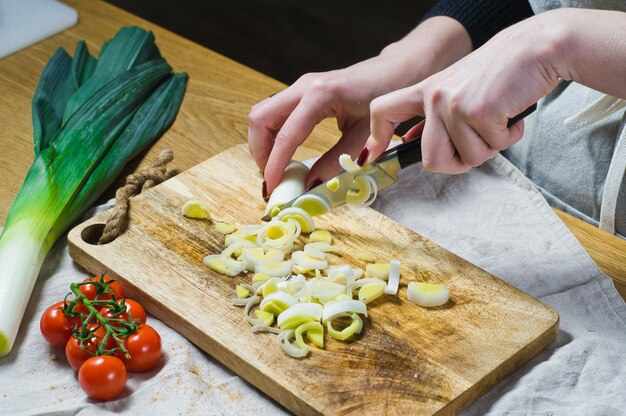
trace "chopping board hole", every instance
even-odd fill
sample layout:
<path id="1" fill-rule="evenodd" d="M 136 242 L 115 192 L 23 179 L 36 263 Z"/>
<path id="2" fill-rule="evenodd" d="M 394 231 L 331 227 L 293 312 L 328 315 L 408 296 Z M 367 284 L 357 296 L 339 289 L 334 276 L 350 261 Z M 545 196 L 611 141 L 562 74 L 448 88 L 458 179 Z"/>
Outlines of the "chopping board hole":
<path id="1" fill-rule="evenodd" d="M 104 227 L 105 229 L 105 224 L 93 224 L 84 228 L 81 233 L 81 239 L 85 242 L 92 245 L 98 245 L 98 242 L 103 233 Z"/>

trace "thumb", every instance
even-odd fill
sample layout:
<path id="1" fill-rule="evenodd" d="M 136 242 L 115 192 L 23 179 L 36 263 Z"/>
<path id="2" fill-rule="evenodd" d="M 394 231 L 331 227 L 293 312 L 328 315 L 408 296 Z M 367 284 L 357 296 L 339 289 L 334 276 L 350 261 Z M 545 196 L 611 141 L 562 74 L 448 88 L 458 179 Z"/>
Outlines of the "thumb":
<path id="1" fill-rule="evenodd" d="M 369 163 L 379 157 L 386 149 L 393 135 L 397 125 L 418 115 L 424 116 L 423 101 L 423 94 L 419 84 L 378 97 L 370 103 L 370 126 L 371 134 L 366 143 L 369 153 L 366 163 Z"/>

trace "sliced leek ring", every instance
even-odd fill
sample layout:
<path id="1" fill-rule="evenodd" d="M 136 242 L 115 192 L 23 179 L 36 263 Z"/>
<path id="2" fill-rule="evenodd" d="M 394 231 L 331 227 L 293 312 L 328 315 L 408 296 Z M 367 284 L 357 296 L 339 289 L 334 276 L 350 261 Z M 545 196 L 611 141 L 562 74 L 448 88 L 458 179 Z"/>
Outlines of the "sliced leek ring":
<path id="1" fill-rule="evenodd" d="M 260 309 L 264 311 L 270 312 L 276 315 L 280 315 L 283 311 L 294 305 L 298 303 L 298 300 L 291 295 L 284 292 L 277 291 L 268 295 L 264 297 L 262 303 L 261 301 Z"/>
<path id="2" fill-rule="evenodd" d="M 325 230 L 321 229 L 323 230 L 317 230 L 311 233 L 309 237 L 309 241 L 310 243 L 319 242 L 324 242 L 329 244 L 332 243 L 332 235 L 329 230 Z"/>
<path id="3" fill-rule="evenodd" d="M 252 281 L 253 285 L 259 283 L 265 282 L 271 278 L 272 277 L 264 273 L 255 273 L 252 278 Z"/>
<path id="4" fill-rule="evenodd" d="M 328 268 L 328 279 L 335 282 L 342 283 L 347 285 L 354 281 L 354 269 L 348 265 L 334 265 Z"/>
<path id="5" fill-rule="evenodd" d="M 284 260 L 285 253 L 280 250 L 272 248 L 264 249 L 261 247 L 257 247 L 253 248 L 244 248 L 242 252 L 242 262 L 245 270 L 254 270 L 257 265 L 280 262 Z"/>
<path id="6" fill-rule="evenodd" d="M 359 268 L 353 268 L 353 271 L 355 279 L 359 279 L 363 277 L 364 276 L 364 272 L 363 269 Z"/>
<path id="7" fill-rule="evenodd" d="M 388 278 L 388 283 L 384 293 L 392 295 L 396 295 L 398 290 L 400 277 L 400 262 L 397 260 L 390 260 L 390 266 Z"/>
<path id="8" fill-rule="evenodd" d="M 356 313 L 361 314 L 367 317 L 367 308 L 366 304 L 361 301 L 357 300 L 340 300 L 329 303 L 324 306 L 322 317 L 322 321 L 325 322 L 332 320 L 336 317 L 342 314 L 349 313 Z"/>
<path id="9" fill-rule="evenodd" d="M 304 194 L 294 201 L 292 207 L 300 208 L 307 212 L 311 216 L 317 216 L 325 214 L 331 211 L 331 207 L 328 201 L 323 197 L 319 195 L 315 194 Z"/>
<path id="10" fill-rule="evenodd" d="M 378 185 L 375 179 L 369 175 L 365 175 L 364 177 L 366 181 L 370 182 L 371 189 L 369 198 L 363 203 L 363 206 L 369 206 L 373 203 L 377 196 L 378 190 Z"/>
<path id="11" fill-rule="evenodd" d="M 300 224 L 301 223 L 296 220 L 292 218 L 288 218 L 286 222 L 288 226 L 293 228 L 292 236 L 294 240 L 298 238 L 300 236 L 302 229 Z"/>
<path id="12" fill-rule="evenodd" d="M 437 284 L 420 282 L 411 282 L 408 284 L 407 299 L 411 302 L 424 307 L 432 307 L 444 305 L 449 299 L 449 289 L 445 286 L 441 284 Z"/>
<path id="13" fill-rule="evenodd" d="M 368 277 L 377 278 L 383 280 L 387 280 L 389 276 L 390 268 L 390 263 L 372 263 L 366 265 L 365 272 Z"/>
<path id="14" fill-rule="evenodd" d="M 251 292 L 247 289 L 241 285 L 237 285 L 236 288 L 236 294 L 237 298 L 248 298 Z"/>
<path id="15" fill-rule="evenodd" d="M 317 321 L 300 324 L 295 330 L 296 345 L 302 349 L 305 349 L 307 346 L 303 338 L 303 333 L 307 333 L 307 338 L 316 346 L 320 348 L 324 348 L 323 339 L 323 327 L 321 323 Z"/>
<path id="16" fill-rule="evenodd" d="M 226 265 L 228 270 L 232 271 L 234 273 L 238 274 L 243 271 L 244 267 L 242 262 L 232 257 L 234 255 L 238 255 L 238 251 L 240 253 L 242 249 L 242 245 L 239 243 L 233 243 L 224 250 L 222 252 L 220 256 L 221 261 Z"/>
<path id="17" fill-rule="evenodd" d="M 308 256 L 319 258 L 322 259 L 326 257 L 323 253 L 331 252 L 335 252 L 339 250 L 339 247 L 325 242 L 311 242 L 305 245 L 303 250 Z"/>
<path id="18" fill-rule="evenodd" d="M 297 303 L 291 306 L 281 313 L 278 316 L 277 322 L 280 329 L 294 329 L 301 324 L 304 323 L 316 321 L 320 321 L 322 316 L 323 306 L 317 303 Z"/>
<path id="19" fill-rule="evenodd" d="M 357 313 L 348 315 L 352 318 L 352 323 L 341 331 L 336 330 L 332 325 L 332 320 L 326 321 L 326 325 L 329 335 L 333 338 L 342 341 L 344 341 L 356 334 L 360 333 L 362 329 L 363 325 L 363 321 Z"/>
<path id="20" fill-rule="evenodd" d="M 274 334 L 278 334 L 282 331 L 280 329 L 269 326 L 263 325 L 256 325 L 258 326 L 253 326 L 251 329 L 253 333 L 265 332 L 269 332 Z"/>
<path id="21" fill-rule="evenodd" d="M 257 247 L 256 240 L 256 235 L 249 237 L 242 237 L 236 234 L 230 234 L 225 236 L 225 248 L 237 242 L 242 248 Z M 250 238 L 254 238 L 254 241 L 251 241 Z"/>
<path id="22" fill-rule="evenodd" d="M 297 251 L 292 253 L 291 258 L 294 264 L 295 264 L 302 268 L 311 269 L 326 269 L 328 266 L 328 261 L 324 259 L 315 258 L 308 255 L 303 251 Z"/>
<path id="23" fill-rule="evenodd" d="M 333 300 L 338 296 L 346 293 L 346 286 L 342 284 L 337 283 L 327 280 L 317 279 L 313 279 L 308 282 L 311 297 L 318 298 L 321 303 L 326 303 Z"/>
<path id="24" fill-rule="evenodd" d="M 375 180 L 370 175 L 356 175 L 352 184 L 348 190 L 346 196 L 346 202 L 353 204 L 368 206 L 372 204 L 376 197 L 378 190 L 378 186 Z"/>
<path id="25" fill-rule="evenodd" d="M 268 248 L 275 248 L 285 252 L 290 251 L 293 244 L 295 230 L 293 225 L 289 225 L 285 222 L 277 220 L 272 220 L 266 224 L 258 233 L 256 237 L 256 244 L 261 247 Z"/>
<path id="26" fill-rule="evenodd" d="M 371 302 L 377 299 L 385 293 L 386 283 L 384 282 L 379 283 L 377 282 L 374 282 L 363 285 L 361 288 L 358 295 L 359 300 L 366 304 Z"/>
<path id="27" fill-rule="evenodd" d="M 261 302 L 261 298 L 258 296 L 253 296 L 249 298 L 248 297 L 248 302 L 245 306 L 244 311 L 244 315 L 247 321 L 253 326 L 263 325 L 264 324 L 264 320 L 262 319 L 249 317 L 251 316 L 249 314 L 252 307 L 257 305 Z"/>
<path id="28" fill-rule="evenodd" d="M 221 222 L 216 222 L 215 225 L 216 231 L 224 235 L 232 234 L 233 233 L 237 230 L 237 226 L 233 224 L 229 223 Z"/>
<path id="29" fill-rule="evenodd" d="M 264 297 L 266 297 L 270 294 L 278 291 L 278 284 L 283 280 L 279 278 L 272 277 L 263 283 L 257 288 L 256 293 Z"/>
<path id="30" fill-rule="evenodd" d="M 203 262 L 207 267 L 221 274 L 225 274 L 227 270 L 227 266 L 221 259 L 221 255 L 209 255 L 203 258 Z"/>
<path id="31" fill-rule="evenodd" d="M 365 203 L 370 196 L 372 192 L 371 184 L 367 181 L 363 175 L 358 175 L 353 179 L 353 184 L 355 187 L 351 186 L 348 190 L 346 196 L 346 202 L 352 204 L 361 204 Z"/>
<path id="32" fill-rule="evenodd" d="M 366 252 L 361 252 L 356 255 L 356 257 L 357 259 L 364 262 L 369 263 L 373 263 L 375 262 L 375 258 L 373 255 L 373 254 Z"/>
<path id="33" fill-rule="evenodd" d="M 325 252 L 322 251 L 310 246 L 310 244 L 306 244 L 302 250 L 308 257 L 319 260 L 325 260 L 326 256 Z"/>
<path id="34" fill-rule="evenodd" d="M 309 268 L 305 268 L 301 267 L 296 264 L 293 264 L 292 271 L 297 274 L 303 274 L 303 275 L 312 273 L 313 271 L 313 269 Z"/>
<path id="35" fill-rule="evenodd" d="M 283 210 L 277 215 L 273 218 L 280 220 L 285 221 L 290 218 L 292 218 L 300 223 L 302 233 L 310 233 L 315 231 L 315 224 L 311 216 L 307 212 L 300 208 L 294 207 L 290 207 Z"/>
<path id="36" fill-rule="evenodd" d="M 257 309 L 254 312 L 257 317 L 258 318 L 262 320 L 263 320 L 265 326 L 269 327 L 273 324 L 275 317 L 275 315 L 269 312 Z"/>
<path id="37" fill-rule="evenodd" d="M 357 173 L 360 172 L 361 168 L 351 157 L 350 155 L 346 154 L 341 154 L 339 157 L 339 163 L 342 168 L 347 172 L 353 173 Z"/>
<path id="38" fill-rule="evenodd" d="M 287 293 L 293 294 L 297 293 L 303 289 L 308 283 L 306 278 L 302 274 L 298 274 L 290 279 L 284 283 L 286 284 L 286 289 Z"/>
<path id="39" fill-rule="evenodd" d="M 191 199 L 186 202 L 182 207 L 181 211 L 183 216 L 188 218 L 199 219 L 211 219 L 211 214 L 207 206 L 201 201 L 197 199 Z"/>
<path id="40" fill-rule="evenodd" d="M 386 283 L 384 280 L 376 278 L 364 278 L 362 279 L 356 280 L 352 286 L 352 289 L 355 290 L 360 288 L 368 284 L 377 283 L 377 284 L 386 285 Z"/>
<path id="41" fill-rule="evenodd" d="M 273 277 L 286 277 L 290 275 L 292 271 L 292 266 L 293 264 L 291 260 L 284 261 L 272 263 L 262 264 L 255 266 L 254 273 L 263 273 L 269 275 Z"/>
<path id="42" fill-rule="evenodd" d="M 308 346 L 305 348 L 300 348 L 295 346 L 291 343 L 291 339 L 295 336 L 295 329 L 282 330 L 278 335 L 277 340 L 285 353 L 290 356 L 296 358 L 302 358 L 308 355 L 310 350 Z"/>

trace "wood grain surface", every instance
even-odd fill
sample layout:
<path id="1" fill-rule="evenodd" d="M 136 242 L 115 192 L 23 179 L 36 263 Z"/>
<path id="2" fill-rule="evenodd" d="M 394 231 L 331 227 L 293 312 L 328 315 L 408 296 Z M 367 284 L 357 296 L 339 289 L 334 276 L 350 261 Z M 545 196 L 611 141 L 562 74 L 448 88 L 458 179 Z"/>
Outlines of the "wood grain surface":
<path id="1" fill-rule="evenodd" d="M 204 200 L 212 212 L 240 224 L 259 224 L 265 204 L 256 193 L 262 179 L 244 144 L 232 148 L 171 179 L 132 200 L 128 231 L 106 246 L 89 244 L 106 218 L 105 213 L 78 226 L 69 233 L 70 255 L 92 273 L 106 273 L 126 281 L 131 296 L 146 304 L 147 310 L 296 414 L 455 414 L 554 340 L 558 327 L 558 315 L 549 307 L 369 208 L 346 206 L 316 219 L 317 228 L 330 229 L 342 253 L 330 259 L 331 264 L 344 263 L 364 267 L 355 257 L 362 252 L 372 253 L 381 263 L 395 257 L 401 261 L 401 288 L 397 297 L 387 296 L 371 303 L 362 336 L 356 342 L 340 342 L 326 337 L 326 349 L 314 349 L 307 359 L 292 359 L 283 353 L 272 334 L 253 334 L 240 309 L 231 304 L 236 283 L 250 282 L 250 276 L 231 278 L 215 273 L 202 265 L 203 256 L 219 253 L 223 248 L 224 236 L 218 233 L 210 221 L 194 220 L 181 216 L 181 207 L 190 197 Z M 451 290 L 451 302 L 439 308 L 422 308 L 406 301 L 406 284 L 413 280 L 445 283 Z"/>
<path id="2" fill-rule="evenodd" d="M 57 48 L 63 47 L 72 54 L 78 40 L 86 40 L 91 53 L 97 53 L 103 41 L 112 37 L 121 26 L 137 25 L 153 31 L 163 54 L 177 71 L 187 71 L 190 75 L 187 93 L 175 124 L 150 150 L 139 157 L 126 171 L 130 172 L 148 163 L 165 147 L 172 149 L 176 155 L 172 167 L 185 170 L 230 147 L 247 140 L 247 114 L 252 105 L 285 87 L 283 84 L 146 21 L 102 1 L 63 0 L 79 11 L 79 23 L 74 27 L 15 54 L 0 60 L 0 173 L 0 223 L 4 223 L 10 206 L 32 162 L 33 156 L 31 113 L 31 99 L 44 66 Z M 561 218 L 588 251 L 601 269 L 620 284 L 626 285 L 626 242 L 563 213 Z M 332 120 L 320 124 L 304 147 L 319 152 L 330 147 L 340 136 Z M 121 178 L 103 198 L 109 198 L 121 183 Z"/>

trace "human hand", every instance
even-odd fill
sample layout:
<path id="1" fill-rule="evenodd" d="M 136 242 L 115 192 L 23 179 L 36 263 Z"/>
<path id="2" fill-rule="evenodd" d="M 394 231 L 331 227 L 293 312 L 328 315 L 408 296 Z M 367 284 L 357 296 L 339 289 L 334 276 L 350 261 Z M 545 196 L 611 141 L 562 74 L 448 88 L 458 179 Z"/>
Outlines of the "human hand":
<path id="1" fill-rule="evenodd" d="M 377 98 L 371 104 L 371 136 L 365 144 L 369 151 L 368 163 L 377 158 L 386 148 L 397 124 L 418 115 L 424 116 L 426 120 L 422 136 L 423 167 L 434 172 L 461 173 L 481 164 L 516 142 L 522 137 L 524 128 L 522 120 L 507 128 L 507 121 L 522 112 L 555 87 L 559 78 L 555 70 L 555 61 L 561 58 L 559 34 L 550 32 L 546 16 L 539 15 L 511 27 L 501 32 L 480 48 L 449 67 L 417 84 Z"/>
<path id="2" fill-rule="evenodd" d="M 445 67 L 471 51 L 471 40 L 462 25 L 453 19 L 439 15 L 425 21 L 404 38 L 384 49 L 379 56 L 341 70 L 305 75 L 287 89 L 255 105 L 250 112 L 248 138 L 250 150 L 260 170 L 264 172 L 267 195 L 271 193 L 280 181 L 284 170 L 298 146 L 304 142 L 318 123 L 328 117 L 335 117 L 342 135 L 338 142 L 315 163 L 307 179 L 307 186 L 317 179 L 325 180 L 339 173 L 338 156 L 344 152 L 356 158 L 369 135 L 369 106 L 372 99 L 386 93 L 412 84 Z"/>
<path id="3" fill-rule="evenodd" d="M 328 117 L 336 118 L 338 127 L 342 134 L 340 140 L 316 162 L 306 182 L 310 183 L 319 177 L 333 176 L 339 169 L 337 162 L 339 154 L 345 153 L 355 155 L 361 150 L 369 134 L 369 103 L 378 94 L 379 88 L 374 80 L 381 63 L 371 60 L 346 69 L 321 73 L 311 73 L 303 76 L 287 89 L 255 105 L 249 115 L 249 127 L 248 134 L 250 150 L 259 168 L 264 172 L 268 194 L 277 186 L 281 179 L 283 170 L 292 158 L 298 146 L 305 141 L 319 122 Z"/>

